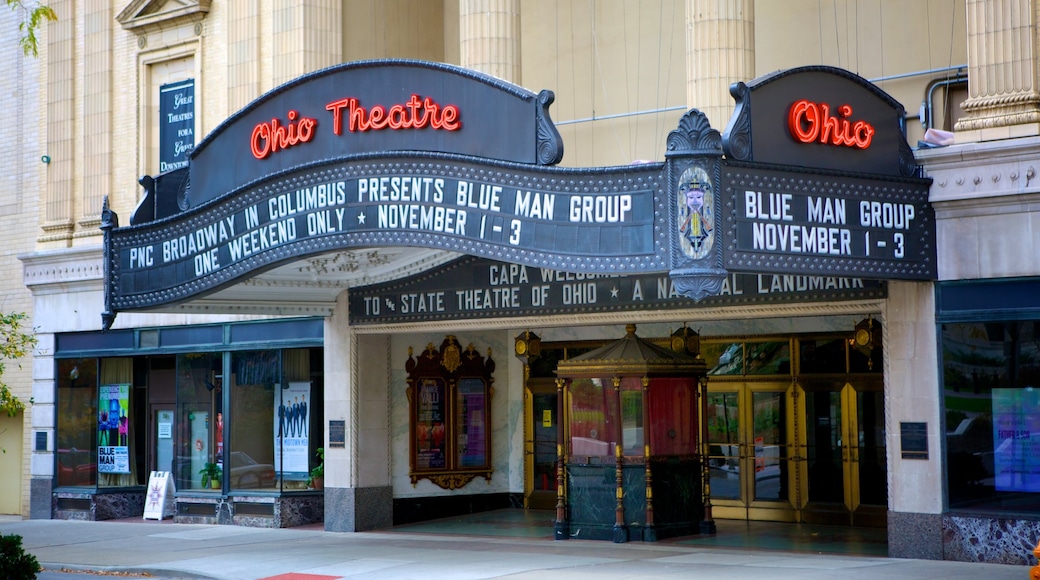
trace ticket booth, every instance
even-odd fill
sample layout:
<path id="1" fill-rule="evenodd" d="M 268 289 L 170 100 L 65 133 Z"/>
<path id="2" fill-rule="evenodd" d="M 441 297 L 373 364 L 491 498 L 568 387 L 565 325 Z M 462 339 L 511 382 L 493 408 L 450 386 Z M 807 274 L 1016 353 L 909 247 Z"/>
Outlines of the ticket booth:
<path id="1" fill-rule="evenodd" d="M 608 539 L 618 543 L 634 540 L 650 541 L 712 530 L 707 495 L 699 411 L 706 378 L 706 363 L 696 355 L 699 348 L 696 333 L 684 327 L 673 336 L 673 350 L 637 338 L 634 325 L 628 325 L 626 337 L 557 365 L 557 382 L 564 395 L 560 399 L 560 415 L 567 418 L 559 445 L 556 539 Z"/>

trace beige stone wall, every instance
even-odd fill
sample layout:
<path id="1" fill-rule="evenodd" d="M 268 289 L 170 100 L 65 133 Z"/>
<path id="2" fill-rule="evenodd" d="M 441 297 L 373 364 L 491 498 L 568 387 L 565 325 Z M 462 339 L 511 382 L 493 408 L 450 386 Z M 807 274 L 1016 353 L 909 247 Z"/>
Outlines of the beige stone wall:
<path id="1" fill-rule="evenodd" d="M 33 251 L 38 231 L 41 192 L 45 187 L 49 167 L 40 160 L 48 152 L 45 137 L 46 102 L 41 98 L 46 82 L 47 65 L 43 55 L 38 59 L 23 56 L 15 34 L 18 24 L 17 14 L 9 10 L 0 10 L 0 30 L 9 31 L 0 38 L 0 58 L 5 64 L 5 74 L 0 75 L 0 107 L 5 113 L 5 124 L 0 142 L 0 208 L 5 236 L 0 246 L 0 313 L 23 312 L 31 316 L 26 331 L 32 327 L 33 304 L 31 294 L 22 283 L 22 266 L 17 256 Z M 27 411 L 16 417 L 0 419 L 0 448 L 7 449 L 0 456 L 0 513 L 27 515 L 29 496 L 28 484 L 30 471 L 27 459 L 31 452 L 33 407 L 27 403 L 32 396 L 32 359 L 20 361 L 6 361 L 2 379 L 17 397 L 27 404 Z"/>
<path id="2" fill-rule="evenodd" d="M 382 58 L 398 58 L 419 59 L 440 62 L 458 62 L 458 2 L 450 0 L 344 0 L 342 13 L 343 47 L 342 53 L 344 62 Z M 454 44 L 451 61 L 446 56 L 449 51 L 445 38 L 451 38 Z M 455 21 L 452 26 L 448 24 L 446 15 L 451 15 Z M 444 32 L 452 29 L 456 32 L 453 37 Z"/>

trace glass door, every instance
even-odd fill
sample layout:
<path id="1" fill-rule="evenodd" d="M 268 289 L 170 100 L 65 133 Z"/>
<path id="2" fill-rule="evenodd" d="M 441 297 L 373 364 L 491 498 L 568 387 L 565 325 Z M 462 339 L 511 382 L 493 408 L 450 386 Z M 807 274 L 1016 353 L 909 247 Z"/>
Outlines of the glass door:
<path id="1" fill-rule="evenodd" d="M 709 436 L 710 490 L 715 516 L 722 518 L 785 521 L 794 521 L 796 515 L 790 492 L 793 475 L 791 459 L 791 386 L 783 383 L 709 383 L 707 420 Z"/>
<path id="2" fill-rule="evenodd" d="M 820 381 L 799 386 L 804 404 L 804 426 L 800 431 L 799 457 L 804 460 L 806 476 L 801 491 L 806 500 L 801 520 L 813 523 L 885 526 L 887 503 L 887 475 L 883 399 L 883 393 L 880 380 L 870 380 L 856 386 L 850 383 Z"/>
<path id="3" fill-rule="evenodd" d="M 525 509 L 554 509 L 556 505 L 556 475 L 558 420 L 558 398 L 556 385 L 554 379 L 537 378 L 528 380 L 525 392 Z"/>

